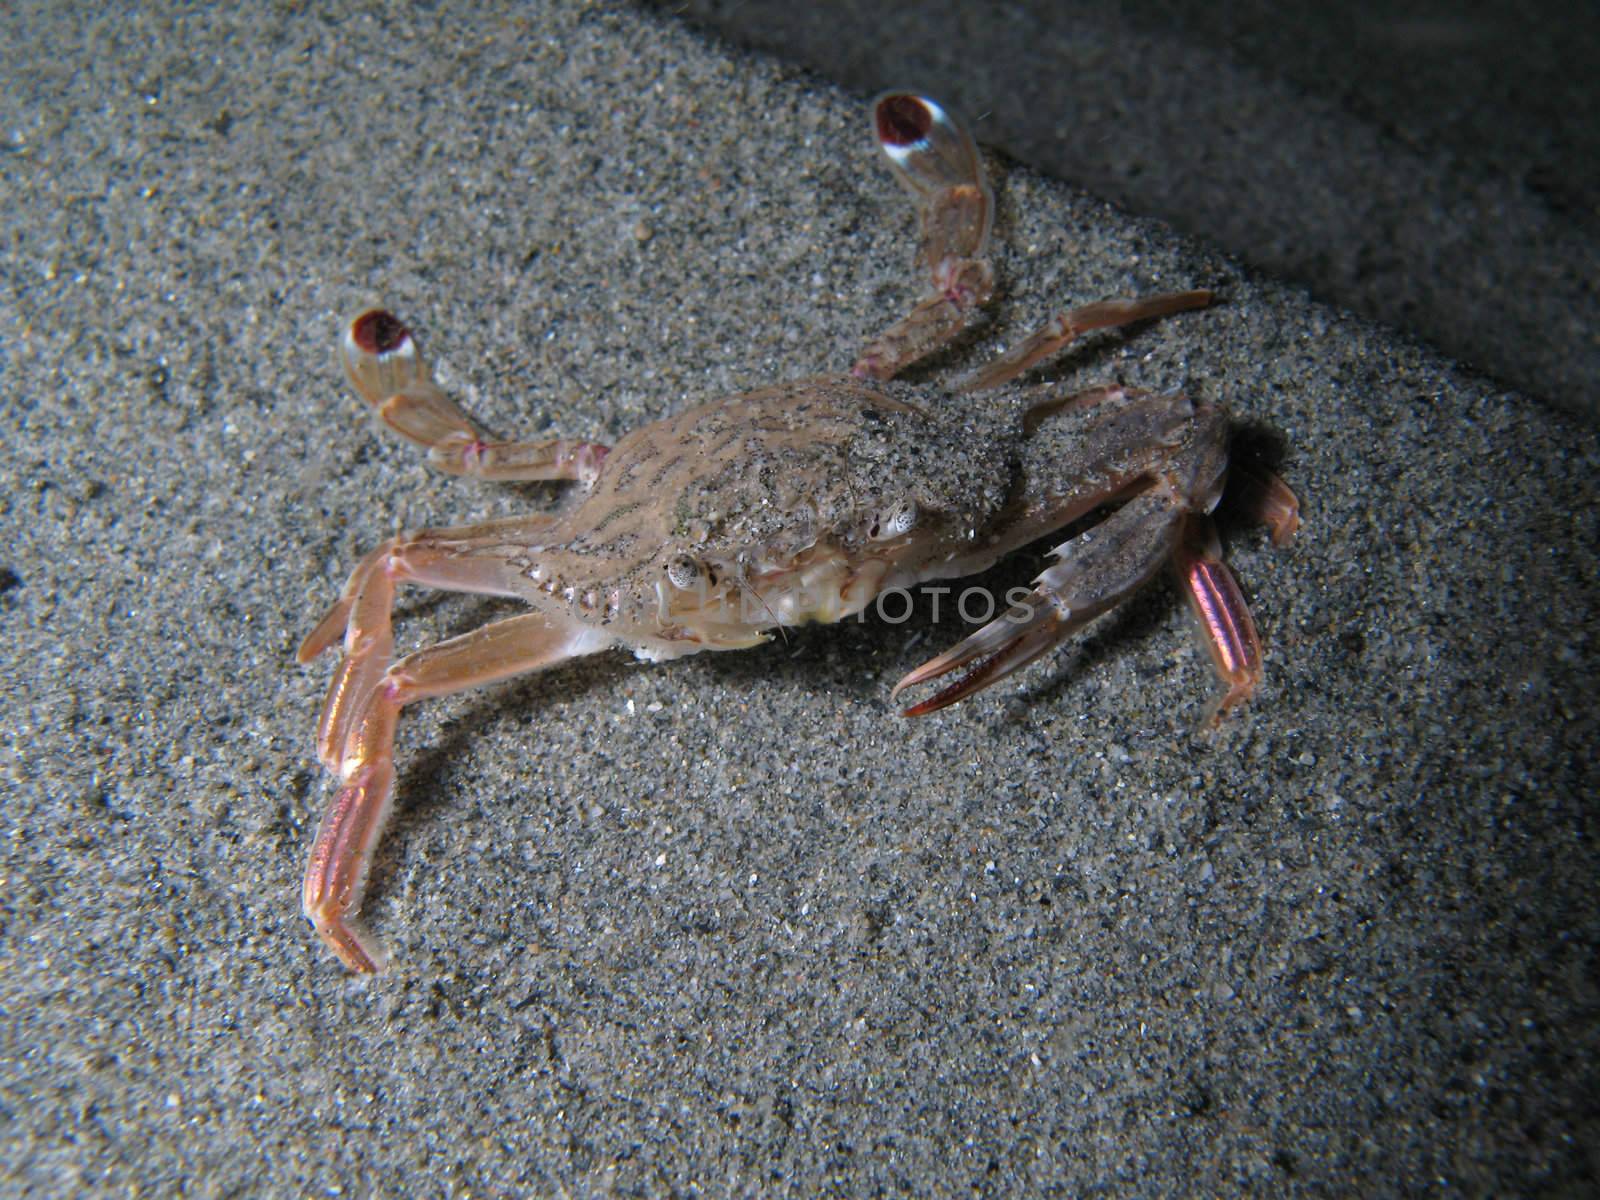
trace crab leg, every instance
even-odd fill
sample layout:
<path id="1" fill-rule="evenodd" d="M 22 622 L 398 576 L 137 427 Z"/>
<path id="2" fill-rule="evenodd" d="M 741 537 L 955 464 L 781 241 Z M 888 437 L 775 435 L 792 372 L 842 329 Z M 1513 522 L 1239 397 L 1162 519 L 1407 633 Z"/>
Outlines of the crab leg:
<path id="1" fill-rule="evenodd" d="M 1057 353 L 1082 334 L 1096 330 L 1113 328 L 1209 305 L 1215 296 L 1208 289 L 1163 294 L 1132 300 L 1110 300 L 1097 302 L 1059 314 L 1017 346 L 956 384 L 954 390 L 970 392 L 992 389 L 1007 383 L 1040 361 Z"/>
<path id="2" fill-rule="evenodd" d="M 393 646 L 391 613 L 397 583 L 406 582 L 461 592 L 506 596 L 516 596 L 519 576 L 499 550 L 508 544 L 526 544 L 529 534 L 553 523 L 554 517 L 533 514 L 456 528 L 418 532 L 390 539 L 365 556 L 352 573 L 340 597 L 298 649 L 296 657 L 302 664 L 313 660 L 344 634 L 345 652 L 328 691 L 317 732 L 318 755 L 326 767 L 337 772 L 338 757 L 352 717 L 389 663 Z"/>
<path id="3" fill-rule="evenodd" d="M 1215 723 L 1227 710 L 1249 699 L 1262 677 L 1261 648 L 1255 625 L 1233 574 L 1222 560 L 1220 546 L 1212 520 L 1196 513 L 1189 518 L 1173 554 L 1174 568 L 1226 691 L 1208 709 L 1206 723 Z"/>
<path id="4" fill-rule="evenodd" d="M 345 733 L 334 757 L 342 786 L 324 817 L 310 855 L 303 887 L 303 910 L 323 940 L 348 967 L 361 973 L 381 970 L 387 958 L 381 945 L 356 918 L 375 847 L 391 808 L 394 784 L 393 739 L 399 709 L 415 700 L 457 692 L 547 667 L 604 648 L 610 639 L 591 630 L 558 626 L 536 612 L 506 619 L 417 652 L 393 664 L 361 695 L 350 693 L 352 711 L 335 722 Z"/>
<path id="5" fill-rule="evenodd" d="M 958 335 L 978 306 L 989 300 L 993 290 L 993 270 L 985 255 L 993 216 L 993 199 L 978 152 L 969 134 L 939 105 L 928 97 L 894 92 L 879 98 L 874 107 L 874 131 L 894 173 L 917 204 L 920 232 L 916 263 L 928 270 L 932 291 L 905 317 L 867 344 L 853 368 L 854 376 L 887 380 Z"/>
<path id="6" fill-rule="evenodd" d="M 557 518 L 548 514 L 525 514 L 468 525 L 421 531 L 392 537 L 364 556 L 351 574 L 339 599 L 296 651 L 297 662 L 308 663 L 322 653 L 344 632 L 357 596 L 379 569 L 401 582 L 488 595 L 516 595 L 503 557 L 496 562 L 495 547 L 526 545 L 526 537 L 553 524 Z"/>
<path id="7" fill-rule="evenodd" d="M 425 450 L 428 464 L 445 473 L 502 481 L 575 480 L 592 486 L 608 448 L 601 444 L 558 439 L 541 442 L 489 441 L 431 378 L 431 372 L 408 327 L 386 310 L 372 309 L 353 319 L 341 343 L 340 357 L 347 376 L 362 399 L 373 408 L 382 423 L 403 438 Z"/>
<path id="8" fill-rule="evenodd" d="M 1280 548 L 1288 546 L 1299 528 L 1299 503 L 1295 494 L 1283 479 L 1273 472 L 1264 468 L 1236 463 L 1229 468 L 1230 485 L 1239 496 L 1240 505 L 1258 521 L 1268 527 L 1273 544 Z"/>
<path id="9" fill-rule="evenodd" d="M 1028 416 L 1043 421 L 1060 411 L 1079 422 L 1075 434 L 1052 464 L 1055 470 L 1033 480 L 1018 501 L 1001 541 L 1002 553 L 1017 548 L 1079 519 L 1098 505 L 1143 491 L 1114 515 L 1083 536 L 1054 549 L 1060 562 L 1036 579 L 1034 591 L 1007 612 L 899 682 L 896 692 L 982 660 L 961 682 L 905 713 L 918 716 L 964 698 L 1034 660 L 1135 589 L 1156 572 L 1171 550 L 1180 516 L 1213 496 L 1221 463 L 1207 450 L 1206 426 L 1216 428 L 1223 418 L 1214 410 L 1200 418 L 1198 445 L 1168 460 L 1185 431 L 1196 433 L 1195 405 L 1183 395 L 1163 396 L 1119 386 L 1102 386 L 1073 395 L 1036 401 Z M 1170 474 L 1162 488 L 1151 489 L 1151 477 L 1165 466 Z"/>
<path id="10" fill-rule="evenodd" d="M 1223 560 L 1214 524 L 1208 516 L 1192 514 L 1173 556 L 1173 565 L 1216 670 L 1227 689 L 1209 708 L 1206 722 L 1215 724 L 1228 709 L 1248 700 L 1262 678 L 1261 648 L 1254 622 L 1234 576 Z M 1243 481 L 1247 509 L 1269 529 L 1272 543 L 1279 548 L 1289 545 L 1299 526 L 1299 502 L 1292 489 L 1274 472 L 1234 466 L 1230 474 L 1235 481 Z"/>

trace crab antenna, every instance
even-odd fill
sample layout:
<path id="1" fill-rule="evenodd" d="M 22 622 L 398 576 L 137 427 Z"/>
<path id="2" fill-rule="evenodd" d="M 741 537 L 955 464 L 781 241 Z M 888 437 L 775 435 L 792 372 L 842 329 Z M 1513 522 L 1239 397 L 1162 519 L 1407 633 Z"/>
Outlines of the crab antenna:
<path id="1" fill-rule="evenodd" d="M 747 581 L 742 564 L 735 578 L 736 583 L 759 601 L 762 607 L 771 619 L 785 645 L 789 644 L 785 627 L 763 596 L 753 585 Z"/>

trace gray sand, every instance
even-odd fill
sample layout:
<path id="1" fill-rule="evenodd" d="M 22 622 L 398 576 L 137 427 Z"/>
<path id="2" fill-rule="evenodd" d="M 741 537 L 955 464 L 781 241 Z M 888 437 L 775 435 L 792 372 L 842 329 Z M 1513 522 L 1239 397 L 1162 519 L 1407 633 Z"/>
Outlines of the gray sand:
<path id="1" fill-rule="evenodd" d="M 329 792 L 309 744 L 330 661 L 297 669 L 291 654 L 358 554 L 399 526 L 454 522 L 558 503 L 560 489 L 449 482 L 373 431 L 339 381 L 331 353 L 342 319 L 378 297 L 414 319 L 446 382 L 492 429 L 607 439 L 701 397 L 838 367 L 910 296 L 910 213 L 866 140 L 862 99 L 716 48 L 676 23 L 609 7 L 489 6 L 477 15 L 64 14 L 43 5 L 2 18 L 0 305 L 5 886 L 0 892 L 0 1169 L 11 1194 L 1074 1194 L 1574 1192 L 1596 1184 L 1597 955 L 1594 431 L 1359 320 L 1016 166 L 1001 181 L 998 264 L 1009 293 L 966 349 L 981 358 L 1063 304 L 1200 283 L 1225 289 L 1226 305 L 1088 344 L 1050 369 L 1066 389 L 1110 378 L 1218 398 L 1279 446 L 1307 524 L 1289 552 L 1235 521 L 1224 532 L 1270 650 L 1259 698 L 1214 736 L 1192 732 L 1215 686 L 1174 591 L 1162 584 L 1046 661 L 961 706 L 914 723 L 895 716 L 890 683 L 961 634 L 947 618 L 806 628 L 769 647 L 649 668 L 617 655 L 408 712 L 400 733 L 401 810 L 379 856 L 368 912 L 397 955 L 387 977 L 353 979 L 314 940 L 296 910 L 303 856 Z M 410 592 L 398 611 L 406 647 L 471 628 L 507 606 Z M 1030 577 L 1037 553 L 998 573 L 1002 586 Z"/>

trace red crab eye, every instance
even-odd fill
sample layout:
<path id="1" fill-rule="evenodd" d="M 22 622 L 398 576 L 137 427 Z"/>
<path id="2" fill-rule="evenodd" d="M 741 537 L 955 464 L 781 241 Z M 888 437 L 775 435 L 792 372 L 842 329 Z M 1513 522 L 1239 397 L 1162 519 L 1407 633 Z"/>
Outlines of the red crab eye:
<path id="1" fill-rule="evenodd" d="M 920 97 L 907 94 L 898 94 L 882 98 L 876 108 L 876 130 L 879 141 L 887 147 L 906 147 L 925 140 L 935 121 L 935 116 L 926 102 Z"/>
<path id="2" fill-rule="evenodd" d="M 365 353 L 376 356 L 387 355 L 399 349 L 410 337 L 410 331 L 400 320 L 387 311 L 374 309 L 367 312 L 356 318 L 351 327 L 350 336 L 355 345 Z"/>
<path id="3" fill-rule="evenodd" d="M 873 132 L 897 179 L 921 200 L 930 200 L 942 193 L 960 191 L 962 197 L 979 197 L 987 210 L 990 199 L 981 163 L 969 134 L 933 98 L 912 93 L 889 93 L 877 101 L 873 111 Z M 979 233 L 979 242 L 987 232 L 987 213 Z"/>

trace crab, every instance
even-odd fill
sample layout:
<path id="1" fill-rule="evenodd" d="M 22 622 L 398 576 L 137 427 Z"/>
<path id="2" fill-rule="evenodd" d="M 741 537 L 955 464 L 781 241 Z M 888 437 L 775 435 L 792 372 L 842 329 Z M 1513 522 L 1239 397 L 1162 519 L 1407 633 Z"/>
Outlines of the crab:
<path id="1" fill-rule="evenodd" d="M 355 972 L 381 971 L 387 953 L 357 917 L 365 883 L 395 792 L 394 733 L 405 706 L 621 647 L 648 661 L 757 646 L 782 627 L 850 618 L 891 590 L 981 572 L 1011 552 L 1103 511 L 1107 516 L 1053 548 L 1054 562 L 989 622 L 899 681 L 893 693 L 961 673 L 904 715 L 923 715 L 967 697 L 1022 668 L 1173 565 L 1223 684 L 1212 719 L 1249 698 L 1262 676 L 1261 641 L 1209 520 L 1228 471 L 1229 423 L 1220 406 L 1197 399 L 1108 385 L 1066 396 L 1055 386 L 1016 381 L 1085 332 L 1123 326 L 1211 304 L 1212 292 L 1195 290 L 1089 304 L 1057 315 L 1015 348 L 942 389 L 893 381 L 907 368 L 957 340 L 992 296 L 992 193 L 972 137 L 930 97 L 894 92 L 873 105 L 875 139 L 917 208 L 925 297 L 863 349 L 849 373 L 801 380 L 711 401 L 633 431 L 616 443 L 490 440 L 436 384 L 414 336 L 397 317 L 376 308 L 353 319 L 340 343 L 344 373 L 384 426 L 422 449 L 434 469 L 490 481 L 568 480 L 583 493 L 568 510 L 399 534 L 362 557 L 337 601 L 297 651 L 304 664 L 342 640 L 343 651 L 316 728 L 317 755 L 339 784 L 313 844 L 303 886 L 304 912 L 325 944 Z M 395 659 L 391 611 L 399 584 L 519 598 L 531 609 Z M 1298 524 L 1296 497 L 1274 475 L 1254 474 L 1256 511 L 1283 544 Z"/>

